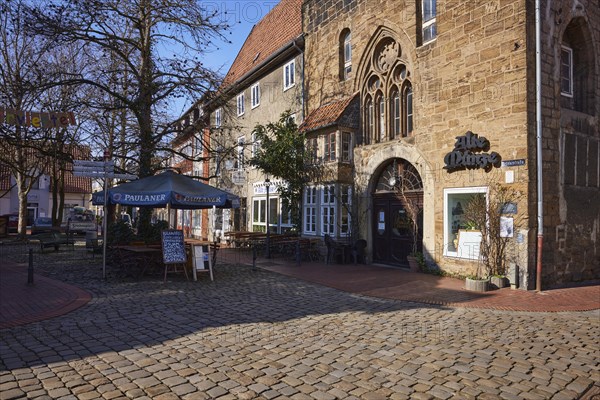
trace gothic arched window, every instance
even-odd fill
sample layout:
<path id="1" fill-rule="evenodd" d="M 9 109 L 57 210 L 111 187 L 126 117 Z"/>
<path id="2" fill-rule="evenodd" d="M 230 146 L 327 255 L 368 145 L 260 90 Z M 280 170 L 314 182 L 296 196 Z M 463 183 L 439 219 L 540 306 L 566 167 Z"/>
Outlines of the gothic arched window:
<path id="1" fill-rule="evenodd" d="M 404 118 L 403 135 L 407 136 L 411 134 L 413 130 L 413 92 L 411 83 L 408 80 L 403 87 L 403 94 L 402 98 L 403 102 L 403 114 Z"/>
<path id="2" fill-rule="evenodd" d="M 364 80 L 361 84 L 361 92 L 363 100 L 364 144 L 369 144 L 383 142 L 411 134 L 413 130 L 413 90 L 410 81 L 411 75 L 401 58 L 402 52 L 399 44 L 390 36 L 384 36 L 375 46 L 371 55 L 370 69 L 365 71 Z"/>
<path id="3" fill-rule="evenodd" d="M 394 86 L 391 93 L 390 98 L 390 114 L 391 134 L 391 138 L 396 138 L 400 136 L 401 132 L 401 121 L 402 117 L 401 112 L 401 104 L 400 97 L 398 89 Z"/>
<path id="4" fill-rule="evenodd" d="M 368 96 L 365 109 L 366 110 L 365 127 L 365 141 L 364 139 L 365 144 L 371 144 L 374 133 L 374 111 L 373 102 L 370 96 Z"/>
<path id="5" fill-rule="evenodd" d="M 385 101 L 384 97 L 382 93 L 378 93 L 376 98 L 377 110 L 377 133 L 376 142 L 382 142 L 386 140 L 386 129 L 385 106 Z"/>

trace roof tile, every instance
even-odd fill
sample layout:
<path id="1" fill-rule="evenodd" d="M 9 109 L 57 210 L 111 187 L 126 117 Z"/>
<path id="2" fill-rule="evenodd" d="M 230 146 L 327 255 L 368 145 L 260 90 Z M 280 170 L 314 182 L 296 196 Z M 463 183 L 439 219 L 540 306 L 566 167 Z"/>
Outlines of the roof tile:
<path id="1" fill-rule="evenodd" d="M 246 40 L 229 70 L 223 82 L 223 86 L 227 86 L 233 84 L 248 72 L 266 60 L 269 56 L 289 42 L 302 34 L 302 22 L 301 9 L 303 0 L 281 0 L 262 20 L 255 25 Z"/>
<path id="2" fill-rule="evenodd" d="M 311 131 L 338 123 L 344 112 L 357 95 L 356 94 L 344 99 L 326 104 L 312 111 L 298 129 L 303 132 Z"/>

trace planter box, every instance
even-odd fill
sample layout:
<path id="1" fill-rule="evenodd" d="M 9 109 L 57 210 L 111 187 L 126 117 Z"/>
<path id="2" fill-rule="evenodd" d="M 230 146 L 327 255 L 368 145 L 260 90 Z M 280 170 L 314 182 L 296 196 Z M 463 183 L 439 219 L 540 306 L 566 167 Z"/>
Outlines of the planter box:
<path id="1" fill-rule="evenodd" d="M 407 256 L 407 260 L 409 264 L 410 270 L 412 272 L 420 272 L 420 267 L 416 258 L 412 256 Z"/>
<path id="2" fill-rule="evenodd" d="M 479 292 L 485 292 L 489 290 L 489 286 L 490 280 L 488 279 L 474 279 L 466 278 L 465 282 L 465 286 L 466 290 L 474 291 Z"/>
<path id="3" fill-rule="evenodd" d="M 490 279 L 490 283 L 492 287 L 498 289 L 506 287 L 509 285 L 508 279 L 505 277 L 491 277 Z"/>

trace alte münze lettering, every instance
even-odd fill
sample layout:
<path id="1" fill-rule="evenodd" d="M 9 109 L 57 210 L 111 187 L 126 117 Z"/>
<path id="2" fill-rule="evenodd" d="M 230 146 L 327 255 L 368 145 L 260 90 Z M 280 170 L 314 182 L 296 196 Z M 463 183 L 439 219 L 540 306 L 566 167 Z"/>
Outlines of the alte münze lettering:
<path id="1" fill-rule="evenodd" d="M 490 142 L 484 137 L 468 131 L 464 136 L 457 136 L 453 151 L 446 154 L 444 158 L 445 165 L 444 169 L 446 169 L 450 172 L 457 170 L 481 168 L 488 172 L 494 167 L 500 167 L 501 163 L 501 157 L 497 152 L 485 153 L 478 152 L 489 150 Z"/>

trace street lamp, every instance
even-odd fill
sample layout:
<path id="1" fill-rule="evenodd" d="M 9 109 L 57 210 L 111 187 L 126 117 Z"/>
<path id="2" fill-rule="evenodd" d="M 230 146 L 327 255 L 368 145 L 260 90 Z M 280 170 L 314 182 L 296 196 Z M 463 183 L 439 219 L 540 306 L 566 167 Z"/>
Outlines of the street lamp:
<path id="1" fill-rule="evenodd" d="M 270 248 L 270 210 L 269 199 L 270 185 L 270 181 L 268 177 L 267 177 L 264 182 L 266 187 L 266 255 L 267 259 L 271 259 Z"/>

